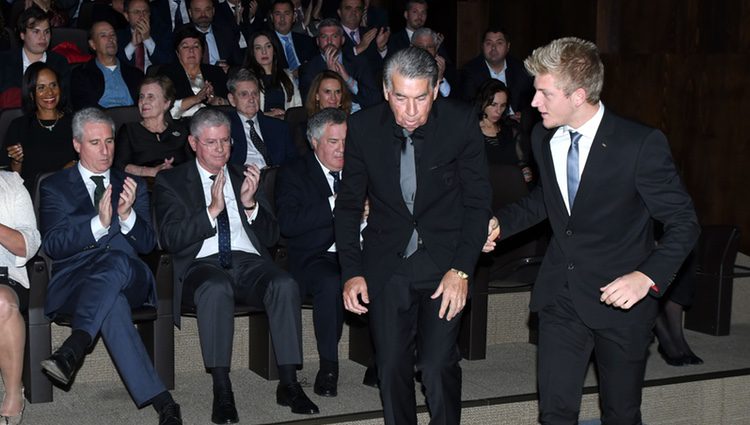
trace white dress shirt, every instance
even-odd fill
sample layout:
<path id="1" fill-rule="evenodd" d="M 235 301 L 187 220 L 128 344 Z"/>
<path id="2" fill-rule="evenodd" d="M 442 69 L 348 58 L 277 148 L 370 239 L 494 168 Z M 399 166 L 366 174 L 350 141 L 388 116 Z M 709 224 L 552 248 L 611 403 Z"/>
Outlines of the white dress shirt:
<path id="1" fill-rule="evenodd" d="M 23 183 L 23 179 L 15 172 L 0 171 L 0 223 L 17 231 L 22 235 L 26 248 L 25 256 L 16 256 L 0 244 L 0 266 L 8 267 L 8 276 L 26 288 L 30 287 L 25 265 L 37 252 L 41 243 L 41 238 L 36 223 L 36 219 L 29 194 Z"/>
<path id="2" fill-rule="evenodd" d="M 92 204 L 96 210 L 94 203 L 94 194 L 96 186 L 95 182 L 91 178 L 91 176 L 100 175 L 104 177 L 103 186 L 104 184 L 105 190 L 110 183 L 110 169 L 102 174 L 96 174 L 83 167 L 79 161 L 77 167 L 79 172 L 90 197 Z M 101 222 L 97 213 L 90 219 L 90 226 L 94 239 L 97 241 L 107 234 L 110 226 L 104 227 Z M 135 209 L 131 209 L 131 213 L 125 221 L 120 221 L 121 234 L 128 234 L 136 222 L 136 214 Z M 113 209 L 111 221 L 119 220 L 117 211 Z"/>
<path id="3" fill-rule="evenodd" d="M 245 165 L 252 164 L 256 164 L 260 170 L 262 169 L 267 165 L 263 156 L 257 149 L 253 143 L 250 134 L 250 125 L 246 122 L 249 118 L 238 112 L 238 115 L 242 121 L 244 131 L 247 143 L 247 153 L 245 163 Z M 261 139 L 265 141 L 259 125 L 257 114 L 251 119 L 254 123 L 254 127 L 256 132 Z"/>
<path id="4" fill-rule="evenodd" d="M 23 48 L 21 50 L 22 53 L 23 71 L 24 74 L 28 67 L 29 66 L 33 63 L 27 56 Z M 47 56 L 46 52 L 44 52 L 41 57 L 40 61 L 46 63 L 47 57 Z"/>
<path id="5" fill-rule="evenodd" d="M 603 116 L 604 110 L 603 104 L 599 102 L 598 107 L 598 111 L 585 123 L 577 129 L 564 125 L 559 127 L 553 136 L 550 141 L 550 148 L 555 170 L 556 177 L 561 194 L 569 214 L 571 210 L 568 197 L 567 174 L 567 156 L 571 143 L 570 132 L 575 131 L 582 135 L 578 142 L 579 150 L 579 181 L 583 173 L 589 153 Z"/>
<path id="6" fill-rule="evenodd" d="M 152 63 L 150 57 L 154 52 L 156 46 L 154 40 L 150 37 L 147 39 L 143 40 L 144 52 L 144 69 L 148 69 L 148 68 Z M 132 40 L 124 47 L 124 54 L 128 60 L 134 60 L 134 55 L 136 50 L 136 46 L 132 44 Z"/>

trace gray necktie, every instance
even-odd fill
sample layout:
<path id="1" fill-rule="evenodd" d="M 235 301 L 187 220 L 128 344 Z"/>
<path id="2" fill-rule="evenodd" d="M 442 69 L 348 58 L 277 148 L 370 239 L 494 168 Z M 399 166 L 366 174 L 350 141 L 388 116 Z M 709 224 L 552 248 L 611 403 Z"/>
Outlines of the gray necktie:
<path id="1" fill-rule="evenodd" d="M 413 141 L 411 137 L 412 133 L 407 131 L 406 129 L 402 129 L 405 140 L 402 147 L 400 166 L 400 184 L 403 198 L 409 211 L 413 214 L 414 206 L 414 202 L 417 186 L 414 149 Z M 405 258 L 410 256 L 418 249 L 418 235 L 415 227 L 404 253 Z"/>
<path id="2" fill-rule="evenodd" d="M 571 144 L 567 156 L 567 173 L 568 195 L 569 205 L 571 212 L 573 207 L 574 202 L 580 182 L 579 171 L 579 141 L 581 137 L 580 133 L 574 131 L 570 131 Z"/>

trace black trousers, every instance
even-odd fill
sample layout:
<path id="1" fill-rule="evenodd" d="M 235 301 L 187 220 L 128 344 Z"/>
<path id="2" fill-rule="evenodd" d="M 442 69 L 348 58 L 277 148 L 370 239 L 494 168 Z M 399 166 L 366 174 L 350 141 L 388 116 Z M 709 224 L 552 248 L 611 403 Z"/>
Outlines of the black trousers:
<path id="1" fill-rule="evenodd" d="M 243 252 L 233 251 L 232 256 L 233 267 L 229 269 L 222 268 L 216 255 L 195 260 L 189 267 L 185 274 L 181 304 L 196 307 L 200 343 L 205 367 L 230 367 L 234 332 L 234 308 L 236 303 L 265 309 L 268 315 L 270 331 L 278 365 L 297 365 L 302 363 L 301 320 L 299 287 L 289 274 L 270 261 L 256 255 Z"/>
<path id="2" fill-rule="evenodd" d="M 418 250 L 401 265 L 376 297 L 372 299 L 369 308 L 371 333 L 374 341 L 376 362 L 380 381 L 380 392 L 383 403 L 385 423 L 394 425 L 417 424 L 414 373 L 414 364 L 421 373 L 432 424 L 460 424 L 461 369 L 459 365 L 460 353 L 457 344 L 461 315 L 447 321 L 438 317 L 442 297 L 430 299 L 445 272 L 440 270 L 424 250 Z"/>
<path id="3" fill-rule="evenodd" d="M 312 297 L 313 309 L 313 321 L 318 351 L 320 359 L 334 362 L 338 362 L 338 344 L 343 330 L 343 310 L 342 287 L 339 263 L 335 252 L 326 252 L 308 263 L 303 269 L 294 273 L 297 281 L 300 285 L 301 294 Z"/>
<path id="4" fill-rule="evenodd" d="M 539 314 L 538 379 L 540 420 L 541 424 L 577 424 L 585 375 L 593 351 L 598 371 L 602 425 L 634 425 L 642 423 L 640 409 L 642 388 L 649 345 L 652 339 L 653 320 L 634 326 L 599 329 L 593 329 L 584 324 L 577 313 L 566 286 L 557 297 L 555 302 L 541 310 Z"/>

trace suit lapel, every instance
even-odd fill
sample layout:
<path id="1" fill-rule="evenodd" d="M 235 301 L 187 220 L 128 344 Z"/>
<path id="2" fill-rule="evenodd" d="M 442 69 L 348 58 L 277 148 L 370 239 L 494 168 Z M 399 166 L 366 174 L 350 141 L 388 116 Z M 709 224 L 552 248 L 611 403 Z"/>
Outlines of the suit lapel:
<path id="1" fill-rule="evenodd" d="M 70 186 L 72 190 L 71 200 L 74 204 L 76 209 L 74 215 L 81 215 L 91 217 L 96 214 L 96 210 L 94 206 L 91 198 L 77 166 L 67 169 Z M 73 200 L 83 199 L 87 202 L 77 202 Z"/>
<path id="2" fill-rule="evenodd" d="M 310 152 L 306 157 L 306 164 L 308 175 L 312 183 L 318 191 L 321 194 L 327 197 L 333 195 L 327 179 L 316 158 L 314 153 Z"/>

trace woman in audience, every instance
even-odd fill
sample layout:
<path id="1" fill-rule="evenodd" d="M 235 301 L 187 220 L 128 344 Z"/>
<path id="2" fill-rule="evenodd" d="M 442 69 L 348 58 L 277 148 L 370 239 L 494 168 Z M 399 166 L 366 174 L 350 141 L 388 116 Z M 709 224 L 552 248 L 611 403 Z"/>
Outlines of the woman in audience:
<path id="1" fill-rule="evenodd" d="M 43 62 L 36 62 L 28 67 L 23 77 L 22 94 L 22 104 L 25 115 L 17 118 L 10 123 L 4 140 L 10 162 L 11 170 L 18 172 L 22 177 L 31 194 L 38 174 L 59 170 L 73 164 L 77 157 L 72 142 L 72 114 L 66 113 L 62 96 L 63 91 L 56 72 Z"/>
<path id="2" fill-rule="evenodd" d="M 485 148 L 489 164 L 517 164 L 521 170 L 526 183 L 530 183 L 533 179 L 533 174 L 530 165 L 530 146 L 517 123 L 509 118 L 507 112 L 507 107 L 509 103 L 509 92 L 505 84 L 495 79 L 491 79 L 480 86 L 475 104 L 479 115 L 480 127 L 485 139 Z"/>
<path id="3" fill-rule="evenodd" d="M 114 165 L 131 174 L 148 177 L 155 177 L 157 173 L 186 161 L 190 158 L 189 150 L 187 142 L 188 132 L 183 126 L 172 121 L 168 114 L 175 97 L 175 91 L 172 83 L 166 76 L 146 77 L 141 85 L 138 100 L 138 106 L 142 121 L 122 124 L 117 134 Z"/>
<path id="4" fill-rule="evenodd" d="M 343 79 L 338 73 L 328 70 L 324 70 L 313 79 L 305 104 L 305 108 L 309 117 L 323 109 L 328 107 L 339 108 L 349 114 L 352 108 L 352 100 L 351 95 Z"/>
<path id="5" fill-rule="evenodd" d="M 23 354 L 25 342 L 25 326 L 22 313 L 27 308 L 29 280 L 24 265 L 38 250 L 40 243 L 40 235 L 37 229 L 35 216 L 29 194 L 24 187 L 21 177 L 14 172 L 0 171 L 0 268 L 4 272 L 0 281 L 0 372 L 2 376 L 5 392 L 0 412 L 2 416 L 1 424 L 20 424 L 24 408 L 24 398 L 22 384 Z"/>
<path id="6" fill-rule="evenodd" d="M 290 71 L 279 66 L 280 57 L 277 53 L 282 54 L 281 47 L 276 36 L 267 30 L 262 30 L 253 34 L 248 42 L 248 47 L 243 67 L 253 72 L 260 82 L 260 107 L 265 115 L 283 119 L 287 109 L 302 105 L 299 90 Z"/>
<path id="7" fill-rule="evenodd" d="M 202 64 L 203 53 L 206 48 L 205 36 L 192 25 L 187 25 L 177 29 L 174 33 L 174 45 L 179 62 L 159 67 L 159 74 L 167 76 L 173 82 L 176 93 L 176 99 L 171 110 L 172 117 L 178 119 L 191 116 L 201 108 L 207 105 L 219 106 L 228 104 L 227 98 L 226 75 L 222 69 L 216 65 Z"/>

